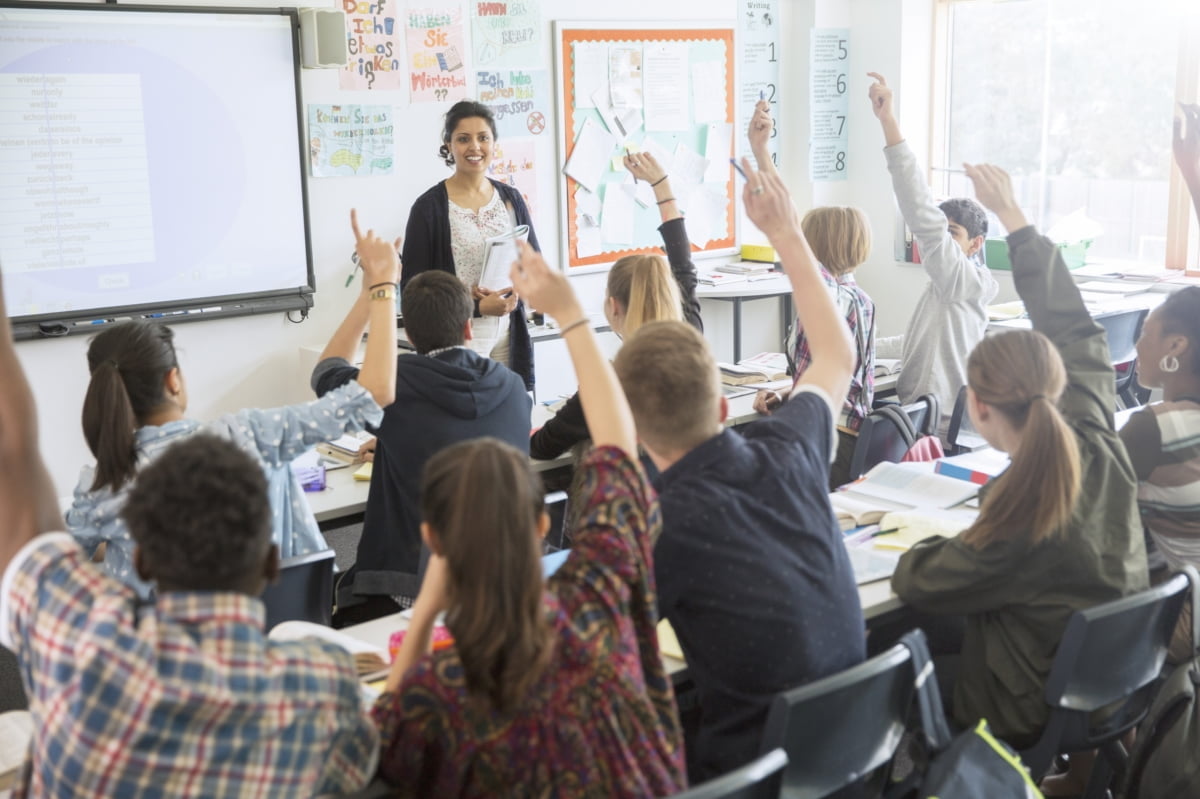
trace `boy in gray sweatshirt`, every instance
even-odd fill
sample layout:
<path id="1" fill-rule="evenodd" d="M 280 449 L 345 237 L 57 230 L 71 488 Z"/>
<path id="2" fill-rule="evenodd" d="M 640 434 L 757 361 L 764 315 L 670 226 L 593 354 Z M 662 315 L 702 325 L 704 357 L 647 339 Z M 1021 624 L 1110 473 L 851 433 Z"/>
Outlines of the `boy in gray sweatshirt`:
<path id="1" fill-rule="evenodd" d="M 905 141 L 893 112 L 893 94 L 882 75 L 868 73 L 874 80 L 869 93 L 873 111 L 881 124 L 886 140 L 885 154 L 900 211 L 918 246 L 921 260 L 929 281 L 917 303 L 902 340 L 902 369 L 896 390 L 901 402 L 908 403 L 929 392 L 937 396 L 941 406 L 940 432 L 943 436 L 959 389 L 966 384 L 966 359 L 984 335 L 988 324 L 986 307 L 998 292 L 998 284 L 980 258 L 987 229 L 986 213 L 973 199 L 953 198 L 937 206 L 912 150 Z M 887 339 L 877 341 L 877 355 L 885 355 Z"/>

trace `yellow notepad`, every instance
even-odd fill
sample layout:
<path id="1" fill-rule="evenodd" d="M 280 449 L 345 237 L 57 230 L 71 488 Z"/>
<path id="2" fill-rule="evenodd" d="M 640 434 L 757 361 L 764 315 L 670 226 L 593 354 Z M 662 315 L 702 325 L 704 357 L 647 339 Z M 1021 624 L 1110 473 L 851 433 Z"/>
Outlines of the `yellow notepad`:
<path id="1" fill-rule="evenodd" d="M 372 473 L 373 462 L 365 462 L 353 474 L 353 479 L 356 481 L 371 481 Z"/>

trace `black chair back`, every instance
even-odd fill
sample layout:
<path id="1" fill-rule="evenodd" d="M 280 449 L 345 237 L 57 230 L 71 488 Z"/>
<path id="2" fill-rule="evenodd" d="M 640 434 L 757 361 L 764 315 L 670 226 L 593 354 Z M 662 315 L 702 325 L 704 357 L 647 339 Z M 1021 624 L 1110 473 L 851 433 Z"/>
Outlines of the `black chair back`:
<path id="1" fill-rule="evenodd" d="M 266 609 L 266 627 L 268 631 L 280 622 L 298 620 L 329 626 L 332 618 L 334 551 L 330 549 L 281 560 L 279 579 L 266 587 L 261 596 Z"/>
<path id="2" fill-rule="evenodd" d="M 1057 754 L 1098 748 L 1117 739 L 1144 718 L 1152 699 L 1152 690 L 1165 661 L 1170 641 L 1189 587 L 1189 576 L 1185 573 L 1173 576 L 1169 581 L 1141 592 L 1074 613 L 1063 634 L 1045 688 L 1045 701 L 1053 710 L 1038 742 L 1021 756 L 1036 780 L 1043 776 Z M 1102 718 L 1093 721 L 1092 713 L 1106 708 Z"/>
<path id="3" fill-rule="evenodd" d="M 900 405 L 882 405 L 873 410 L 864 420 L 859 432 L 849 471 L 849 480 L 856 480 L 880 462 L 886 461 L 899 462 L 916 440 L 916 433 L 910 417 Z"/>
<path id="4" fill-rule="evenodd" d="M 1149 310 L 1144 308 L 1096 317 L 1096 321 L 1105 328 L 1111 363 L 1116 370 L 1116 388 L 1121 407 L 1135 407 L 1140 404 L 1135 394 L 1136 384 L 1133 363 L 1136 359 L 1136 342 Z"/>
<path id="5" fill-rule="evenodd" d="M 915 690 L 915 678 L 910 650 L 901 643 L 857 666 L 776 696 L 771 706 L 763 733 L 762 752 L 781 747 L 788 753 L 788 765 L 784 777 L 783 795 L 791 799 L 816 799 L 827 796 L 870 774 L 892 758 L 904 733 Z"/>
<path id="6" fill-rule="evenodd" d="M 788 765 L 788 757 L 782 749 L 774 749 L 748 764 L 729 773 L 683 792 L 674 795 L 674 799 L 779 799 L 784 768 Z"/>

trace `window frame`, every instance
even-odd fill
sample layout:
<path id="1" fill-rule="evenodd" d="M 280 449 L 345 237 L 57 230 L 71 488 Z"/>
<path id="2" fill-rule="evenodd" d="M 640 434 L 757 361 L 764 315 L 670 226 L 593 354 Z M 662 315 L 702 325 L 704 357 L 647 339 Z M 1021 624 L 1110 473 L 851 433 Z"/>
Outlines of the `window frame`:
<path id="1" fill-rule="evenodd" d="M 951 18 L 954 6 L 972 2 L 1005 2 L 1005 0 L 935 0 L 930 68 L 930 115 L 928 164 L 930 185 L 943 193 L 947 190 L 948 176 L 944 168 L 948 160 L 950 67 L 953 50 L 949 42 Z M 1173 158 L 1169 172 L 1165 268 L 1183 271 L 1187 277 L 1200 277 L 1200 235 L 1190 195 Z M 1188 15 L 1180 27 L 1175 94 L 1176 102 L 1200 102 L 1200 15 Z M 1168 129 L 1163 135 L 1169 137 L 1173 134 Z"/>

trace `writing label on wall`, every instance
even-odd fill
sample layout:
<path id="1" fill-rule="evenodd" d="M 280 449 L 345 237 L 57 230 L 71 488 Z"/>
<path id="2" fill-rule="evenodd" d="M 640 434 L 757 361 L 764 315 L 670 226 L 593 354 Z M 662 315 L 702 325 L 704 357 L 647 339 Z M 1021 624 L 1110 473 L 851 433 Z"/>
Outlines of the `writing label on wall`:
<path id="1" fill-rule="evenodd" d="M 540 62 L 540 40 L 541 20 L 539 0 L 471 0 L 470 4 L 474 65 L 476 69 L 529 66 Z"/>
<path id="2" fill-rule="evenodd" d="M 488 106 L 495 116 L 499 140 L 540 134 L 545 130 L 550 114 L 549 72 L 544 69 L 529 69 L 512 68 L 492 71 L 476 71 L 476 94 L 478 101 Z"/>
<path id="3" fill-rule="evenodd" d="M 814 181 L 830 181 L 845 180 L 847 176 L 848 112 L 849 102 L 848 83 L 849 30 L 844 28 L 812 29 L 811 36 L 810 81 L 810 138 L 809 157 L 810 179 Z"/>
<path id="4" fill-rule="evenodd" d="M 342 0 L 348 43 L 348 61 L 340 74 L 340 88 L 344 90 L 397 90 L 405 88 L 405 71 L 402 66 L 401 30 L 398 22 L 399 0 Z"/>
<path id="5" fill-rule="evenodd" d="M 460 4 L 426 8 L 412 8 L 407 12 L 406 21 L 411 102 L 453 102 L 467 97 L 467 72 L 463 59 L 467 53 Z"/>
<path id="6" fill-rule="evenodd" d="M 738 32 L 740 51 L 739 84 L 737 98 L 739 131 L 736 137 L 738 155 L 754 160 L 746 134 L 746 129 L 759 101 L 764 99 L 770 103 L 772 116 L 776 121 L 776 126 L 768 143 L 769 152 L 774 163 L 778 166 L 778 112 L 780 67 L 779 62 L 780 41 L 779 0 L 740 0 L 738 4 Z"/>

